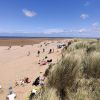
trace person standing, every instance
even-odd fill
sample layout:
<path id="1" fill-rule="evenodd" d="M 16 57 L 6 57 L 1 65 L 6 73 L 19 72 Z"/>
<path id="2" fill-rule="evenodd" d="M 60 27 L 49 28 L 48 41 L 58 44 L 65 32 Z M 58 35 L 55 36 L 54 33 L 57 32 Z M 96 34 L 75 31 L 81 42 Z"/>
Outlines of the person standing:
<path id="1" fill-rule="evenodd" d="M 37 51 L 38 54 L 38 58 L 40 54 L 40 53 L 39 49 L 38 52 Z"/>

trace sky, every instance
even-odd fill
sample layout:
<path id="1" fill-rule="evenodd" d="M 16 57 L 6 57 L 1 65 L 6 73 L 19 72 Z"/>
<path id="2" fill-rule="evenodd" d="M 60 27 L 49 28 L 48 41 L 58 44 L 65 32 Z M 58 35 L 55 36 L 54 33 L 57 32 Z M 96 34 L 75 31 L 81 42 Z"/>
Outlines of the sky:
<path id="1" fill-rule="evenodd" d="M 100 37 L 100 0 L 0 0 L 0 36 L 31 36 L 38 37 L 36 36 L 43 37 L 67 37 Z"/>

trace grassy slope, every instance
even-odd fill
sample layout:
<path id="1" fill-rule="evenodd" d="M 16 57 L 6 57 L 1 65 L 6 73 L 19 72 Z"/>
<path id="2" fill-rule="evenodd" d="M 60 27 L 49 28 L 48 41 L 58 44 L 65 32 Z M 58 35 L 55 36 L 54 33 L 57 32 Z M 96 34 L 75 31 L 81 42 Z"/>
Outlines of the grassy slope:
<path id="1" fill-rule="evenodd" d="M 52 66 L 49 71 L 49 76 L 48 74 L 47 79 L 46 86 L 41 88 L 41 89 L 37 95 L 32 99 L 35 100 L 100 100 L 100 45 L 99 41 L 85 40 L 87 41 L 80 40 L 77 42 L 75 42 L 71 44 L 68 48 L 64 48 L 62 52 L 62 53 L 64 56 L 56 65 Z"/>

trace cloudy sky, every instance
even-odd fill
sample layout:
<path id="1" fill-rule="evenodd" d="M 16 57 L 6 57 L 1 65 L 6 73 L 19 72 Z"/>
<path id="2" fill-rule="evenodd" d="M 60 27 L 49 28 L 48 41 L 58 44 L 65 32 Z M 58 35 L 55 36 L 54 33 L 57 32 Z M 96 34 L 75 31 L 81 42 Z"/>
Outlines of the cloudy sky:
<path id="1" fill-rule="evenodd" d="M 0 36 L 12 36 L 10 35 L 17 36 L 54 36 L 59 37 L 57 36 L 68 37 L 100 37 L 100 0 L 0 0 Z"/>

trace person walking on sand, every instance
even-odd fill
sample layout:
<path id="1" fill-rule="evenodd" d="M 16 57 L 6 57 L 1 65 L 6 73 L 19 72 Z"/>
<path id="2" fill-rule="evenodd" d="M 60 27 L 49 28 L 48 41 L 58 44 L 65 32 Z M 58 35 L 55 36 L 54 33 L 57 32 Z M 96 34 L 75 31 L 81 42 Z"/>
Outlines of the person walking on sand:
<path id="1" fill-rule="evenodd" d="M 52 49 L 50 49 L 49 52 L 49 54 L 52 53 Z"/>
<path id="2" fill-rule="evenodd" d="M 43 47 L 43 52 L 45 52 L 45 49 Z"/>
<path id="3" fill-rule="evenodd" d="M 38 54 L 38 58 L 40 54 L 40 53 L 39 49 L 38 52 L 37 51 Z"/>

